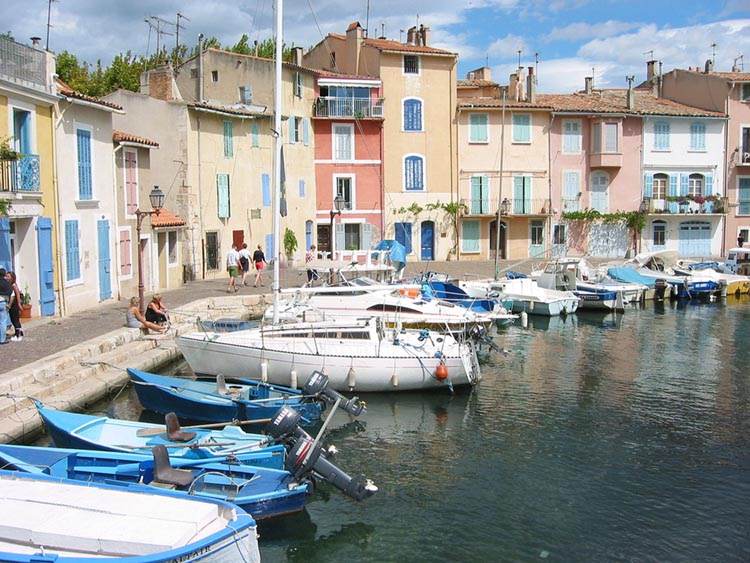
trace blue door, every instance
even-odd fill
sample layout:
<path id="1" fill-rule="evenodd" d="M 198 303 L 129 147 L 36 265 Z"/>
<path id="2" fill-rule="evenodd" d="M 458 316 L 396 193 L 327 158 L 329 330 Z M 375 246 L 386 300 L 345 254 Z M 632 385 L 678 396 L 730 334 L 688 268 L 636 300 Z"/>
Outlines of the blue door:
<path id="1" fill-rule="evenodd" d="M 429 261 L 434 260 L 434 222 L 430 221 L 424 221 L 421 225 L 421 250 L 420 259 L 423 261 Z"/>
<path id="2" fill-rule="evenodd" d="M 97 222 L 98 240 L 98 272 L 100 292 L 99 297 L 100 301 L 106 300 L 112 297 L 111 284 L 111 268 L 109 230 L 109 220 L 100 220 Z"/>
<path id="3" fill-rule="evenodd" d="M 679 255 L 685 257 L 707 257 L 711 256 L 711 226 L 710 222 L 704 221 L 685 221 L 680 223 L 679 236 Z"/>
<path id="4" fill-rule="evenodd" d="M 410 254 L 412 251 L 412 224 L 408 222 L 398 222 L 394 224 L 395 232 L 395 239 L 405 247 L 406 254 Z"/>
<path id="5" fill-rule="evenodd" d="M 54 277 L 52 246 L 52 224 L 51 219 L 44 217 L 39 217 L 36 226 L 38 242 L 38 252 L 40 279 L 39 281 L 40 289 L 40 298 L 39 303 L 41 316 L 54 316 L 55 310 Z"/>
<path id="6" fill-rule="evenodd" d="M 12 261 L 10 241 L 10 223 L 8 218 L 0 217 L 0 267 L 4 268 L 9 271 L 12 270 Z"/>

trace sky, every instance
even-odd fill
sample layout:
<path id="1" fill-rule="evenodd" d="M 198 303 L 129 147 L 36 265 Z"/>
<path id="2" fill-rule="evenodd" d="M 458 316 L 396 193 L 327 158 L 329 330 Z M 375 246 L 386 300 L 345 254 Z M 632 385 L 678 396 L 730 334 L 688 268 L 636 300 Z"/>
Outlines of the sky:
<path id="1" fill-rule="evenodd" d="M 287 46 L 312 47 L 329 33 L 343 34 L 350 23 L 357 21 L 373 36 L 406 41 L 406 29 L 422 24 L 431 28 L 431 46 L 458 53 L 458 79 L 466 78 L 467 72 L 485 66 L 491 67 L 492 80 L 504 85 L 518 65 L 536 67 L 539 93 L 570 93 L 583 89 L 586 76 L 593 76 L 595 88 L 627 88 L 627 76 L 635 76 L 634 86 L 645 80 L 647 60 L 660 60 L 664 73 L 675 68 L 704 67 L 707 60 L 713 60 L 715 71 L 730 71 L 734 65 L 750 73 L 750 0 L 300 0 L 285 0 L 283 7 L 283 38 Z M 0 32 L 10 32 L 18 42 L 29 44 L 32 36 L 42 37 L 41 44 L 56 53 L 66 51 L 93 65 L 98 59 L 106 67 L 117 54 L 150 55 L 159 45 L 175 46 L 178 20 L 180 43 L 195 46 L 199 32 L 206 37 L 216 37 L 223 45 L 232 46 L 246 33 L 253 42 L 273 37 L 274 0 L 5 0 L 0 5 Z"/>

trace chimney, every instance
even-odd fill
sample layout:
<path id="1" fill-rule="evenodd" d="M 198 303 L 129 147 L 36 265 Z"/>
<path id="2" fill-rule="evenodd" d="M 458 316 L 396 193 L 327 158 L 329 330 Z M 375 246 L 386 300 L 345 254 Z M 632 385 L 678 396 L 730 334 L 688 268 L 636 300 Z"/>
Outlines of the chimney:
<path id="1" fill-rule="evenodd" d="M 711 59 L 707 59 L 705 63 L 704 70 L 705 70 L 705 74 L 709 74 L 714 71 L 713 70 L 713 62 Z"/>
<path id="2" fill-rule="evenodd" d="M 416 44 L 417 37 L 417 28 L 414 26 L 407 30 L 407 44 L 414 45 Z"/>
<path id="3" fill-rule="evenodd" d="M 39 49 L 40 45 L 41 38 L 36 36 L 30 38 L 30 39 L 32 42 L 32 46 L 37 49 Z"/>
<path id="4" fill-rule="evenodd" d="M 647 61 L 647 71 L 646 80 L 650 80 L 655 76 L 656 72 L 656 60 L 649 60 L 651 61 Z"/>
<path id="5" fill-rule="evenodd" d="M 346 36 L 347 49 L 351 56 L 351 60 L 353 64 L 352 72 L 358 75 L 359 69 L 361 48 L 364 40 L 364 31 L 359 22 L 352 22 L 347 29 Z"/>
<path id="6" fill-rule="evenodd" d="M 291 49 L 292 53 L 292 63 L 298 66 L 302 66 L 303 54 L 303 48 L 298 46 Z"/>
<path id="7" fill-rule="evenodd" d="M 174 93 L 175 89 L 172 67 L 171 62 L 158 65 L 155 69 L 148 72 L 148 80 L 149 96 L 163 100 L 171 100 L 175 99 Z"/>
<path id="8" fill-rule="evenodd" d="M 424 46 L 429 46 L 431 37 L 431 31 L 429 26 L 422 25 L 420 26 L 421 38 L 421 44 Z"/>
<path id="9" fill-rule="evenodd" d="M 635 103 L 635 98 L 634 91 L 632 87 L 632 82 L 631 82 L 628 88 L 627 93 L 627 109 L 632 111 L 633 109 L 634 111 Z"/>
<path id="10" fill-rule="evenodd" d="M 536 93 L 536 77 L 534 74 L 534 69 L 533 65 L 528 67 L 527 87 L 527 91 L 528 101 L 531 103 L 535 103 Z"/>
<path id="11" fill-rule="evenodd" d="M 585 93 L 588 94 L 592 94 L 593 92 L 593 82 L 594 78 L 592 77 L 585 77 Z"/>
<path id="12" fill-rule="evenodd" d="M 517 95 L 518 87 L 518 77 L 517 73 L 512 73 L 509 77 L 508 87 L 507 94 L 509 100 L 515 100 Z"/>

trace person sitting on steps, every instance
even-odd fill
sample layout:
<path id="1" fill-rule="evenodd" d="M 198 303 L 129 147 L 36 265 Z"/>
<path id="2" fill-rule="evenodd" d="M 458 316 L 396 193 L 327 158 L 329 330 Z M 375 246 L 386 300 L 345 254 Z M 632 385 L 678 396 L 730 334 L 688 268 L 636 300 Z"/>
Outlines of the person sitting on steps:
<path id="1" fill-rule="evenodd" d="M 130 305 L 126 313 L 126 325 L 130 328 L 144 328 L 152 330 L 155 332 L 164 334 L 169 331 L 168 327 L 159 325 L 149 321 L 144 317 L 139 308 L 140 301 L 138 297 L 132 297 L 130 300 Z"/>
<path id="2" fill-rule="evenodd" d="M 147 321 L 160 325 L 169 325 L 169 318 L 166 306 L 163 304 L 161 295 L 158 293 L 154 294 L 145 311 L 145 317 Z"/>

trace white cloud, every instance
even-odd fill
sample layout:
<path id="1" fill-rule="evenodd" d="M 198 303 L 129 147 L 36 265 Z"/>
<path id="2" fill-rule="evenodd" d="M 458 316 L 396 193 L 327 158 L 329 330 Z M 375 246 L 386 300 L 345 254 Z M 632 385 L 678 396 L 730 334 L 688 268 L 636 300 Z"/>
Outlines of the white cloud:
<path id="1" fill-rule="evenodd" d="M 632 22 L 623 22 L 610 20 L 608 21 L 599 23 L 575 22 L 563 27 L 555 27 L 543 38 L 549 41 L 554 41 L 556 40 L 578 42 L 590 38 L 596 38 L 607 37 L 628 31 L 643 24 Z"/>

